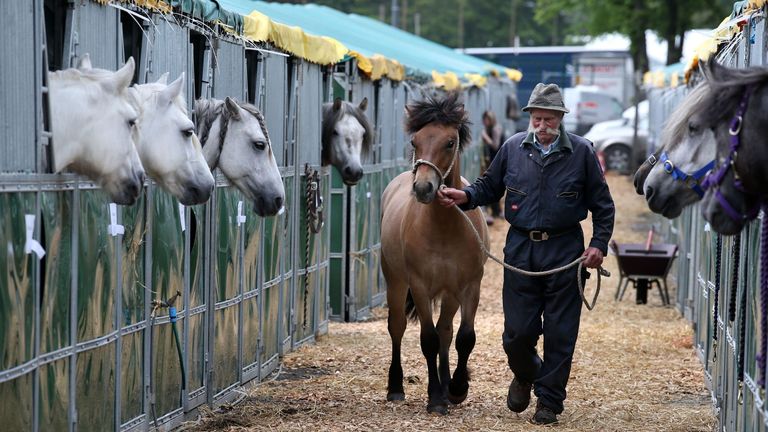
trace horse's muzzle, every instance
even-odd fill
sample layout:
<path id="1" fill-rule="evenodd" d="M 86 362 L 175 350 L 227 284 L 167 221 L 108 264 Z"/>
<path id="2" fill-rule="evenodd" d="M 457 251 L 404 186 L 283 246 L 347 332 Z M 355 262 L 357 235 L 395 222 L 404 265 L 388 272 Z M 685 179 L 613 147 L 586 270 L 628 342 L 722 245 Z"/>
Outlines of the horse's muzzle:
<path id="1" fill-rule="evenodd" d="M 413 191 L 415 196 L 418 201 L 424 204 L 428 204 L 432 202 L 435 198 L 437 190 L 432 182 L 413 182 Z"/>

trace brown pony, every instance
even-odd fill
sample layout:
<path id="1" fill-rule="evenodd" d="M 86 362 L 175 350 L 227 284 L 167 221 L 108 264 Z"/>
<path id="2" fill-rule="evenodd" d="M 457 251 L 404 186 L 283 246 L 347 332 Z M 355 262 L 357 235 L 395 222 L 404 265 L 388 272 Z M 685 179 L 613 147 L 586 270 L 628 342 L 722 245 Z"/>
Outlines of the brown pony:
<path id="1" fill-rule="evenodd" d="M 442 183 L 455 189 L 468 184 L 460 175 L 459 153 L 470 140 L 467 115 L 456 93 L 438 100 L 429 97 L 406 107 L 405 129 L 411 136 L 414 166 L 412 171 L 400 174 L 387 187 L 382 196 L 382 270 L 387 282 L 388 328 L 392 342 L 392 359 L 389 371 L 387 400 L 392 401 L 405 400 L 401 361 L 401 343 L 409 314 L 412 319 L 419 319 L 421 326 L 420 340 L 428 371 L 428 413 L 447 414 L 448 400 L 455 404 L 463 402 L 467 396 L 469 375 L 467 362 L 475 343 L 474 319 L 478 305 L 480 285 L 486 259 L 470 226 L 455 208 L 444 208 L 433 199 Z M 453 335 L 453 317 L 461 307 L 461 321 L 456 338 L 458 362 L 452 379 L 449 364 L 449 349 Z M 488 236 L 485 221 L 478 208 L 467 214 L 488 247 Z M 432 304 L 440 299 L 440 314 L 436 328 L 433 321 Z"/>

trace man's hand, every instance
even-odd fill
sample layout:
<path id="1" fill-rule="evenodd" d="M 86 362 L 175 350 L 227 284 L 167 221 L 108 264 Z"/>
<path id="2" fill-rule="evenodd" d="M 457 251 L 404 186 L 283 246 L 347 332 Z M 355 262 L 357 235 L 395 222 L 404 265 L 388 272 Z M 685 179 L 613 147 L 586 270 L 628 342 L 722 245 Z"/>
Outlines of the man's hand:
<path id="1" fill-rule="evenodd" d="M 445 207 L 451 207 L 455 205 L 461 205 L 467 203 L 468 199 L 467 195 L 464 191 L 457 189 L 445 187 L 438 190 L 437 195 L 438 200 L 439 204 Z"/>
<path id="2" fill-rule="evenodd" d="M 588 247 L 583 254 L 586 258 L 583 262 L 583 266 L 589 268 L 598 268 L 602 264 L 604 256 L 602 252 L 598 249 L 594 247 Z"/>

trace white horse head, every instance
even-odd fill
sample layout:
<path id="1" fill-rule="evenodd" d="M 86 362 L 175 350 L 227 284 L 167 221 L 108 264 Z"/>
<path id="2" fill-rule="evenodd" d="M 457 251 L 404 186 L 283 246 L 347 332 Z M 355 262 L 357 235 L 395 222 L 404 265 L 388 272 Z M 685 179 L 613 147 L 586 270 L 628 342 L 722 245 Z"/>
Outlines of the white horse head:
<path id="1" fill-rule="evenodd" d="M 167 74 L 163 75 L 158 82 L 133 86 L 132 89 L 140 107 L 140 115 L 138 123 L 141 138 L 137 147 L 142 163 L 149 175 L 164 189 L 173 195 L 184 205 L 190 205 L 202 203 L 208 200 L 215 184 L 214 179 L 203 155 L 201 146 L 195 131 L 193 122 L 188 117 L 183 91 L 186 77 L 183 72 L 180 77 L 170 84 L 166 85 Z"/>
<path id="2" fill-rule="evenodd" d="M 49 73 L 49 79 L 53 140 L 53 155 L 54 171 L 60 172 L 68 169 L 88 177 L 99 184 L 116 204 L 133 204 L 140 193 L 144 180 L 144 170 L 137 153 L 135 145 L 139 140 L 136 124 L 139 115 L 131 104 L 126 90 L 131 81 L 134 71 L 134 62 L 131 57 L 122 68 L 115 72 L 92 68 L 89 59 L 86 54 L 77 69 L 70 69 Z"/>
<path id="3" fill-rule="evenodd" d="M 322 139 L 322 165 L 330 164 L 336 167 L 346 185 L 354 185 L 363 177 L 363 170 L 361 160 L 361 154 L 370 151 L 373 135 L 370 123 L 364 113 L 367 106 L 367 97 L 357 106 L 338 98 L 332 103 L 323 104 Z"/>
<path id="4" fill-rule="evenodd" d="M 665 126 L 660 148 L 666 156 L 666 161 L 656 163 L 647 175 L 643 185 L 643 189 L 648 205 L 651 210 L 668 218 L 674 218 L 680 215 L 684 207 L 699 201 L 702 197 L 692 188 L 694 180 L 682 181 L 673 177 L 672 172 L 676 167 L 680 172 L 691 175 L 705 167 L 715 158 L 716 148 L 716 139 L 712 129 L 703 124 L 700 118 L 703 100 L 709 91 L 709 85 L 701 84 L 690 92 L 670 116 Z"/>
<path id="5" fill-rule="evenodd" d="M 283 206 L 285 199 L 285 192 L 280 173 L 272 150 L 263 116 L 254 105 L 240 103 L 228 97 L 224 101 L 213 99 L 196 101 L 195 108 L 198 136 L 200 136 L 204 154 L 210 168 L 219 167 L 226 177 L 254 203 L 254 210 L 259 216 L 275 215 Z"/>

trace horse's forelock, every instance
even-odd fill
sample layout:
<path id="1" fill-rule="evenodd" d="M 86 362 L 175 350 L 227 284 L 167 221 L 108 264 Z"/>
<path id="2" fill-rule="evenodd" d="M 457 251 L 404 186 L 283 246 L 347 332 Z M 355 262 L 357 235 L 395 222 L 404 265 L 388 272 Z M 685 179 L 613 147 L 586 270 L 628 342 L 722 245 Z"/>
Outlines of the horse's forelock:
<path id="1" fill-rule="evenodd" d="M 409 104 L 407 108 L 407 115 L 405 121 L 405 129 L 410 134 L 414 134 L 429 124 L 436 123 L 446 126 L 457 128 L 459 135 L 459 144 L 461 151 L 471 138 L 471 133 L 469 127 L 471 123 L 465 110 L 463 103 L 459 101 L 459 94 L 454 92 L 440 99 L 429 96 L 424 99 Z"/>
<path id="2" fill-rule="evenodd" d="M 662 147 L 668 150 L 675 148 L 682 142 L 686 135 L 688 128 L 689 119 L 693 116 L 704 111 L 706 108 L 703 102 L 708 96 L 710 89 L 708 84 L 705 82 L 692 89 L 689 93 L 671 114 L 667 120 L 662 135 Z"/>

